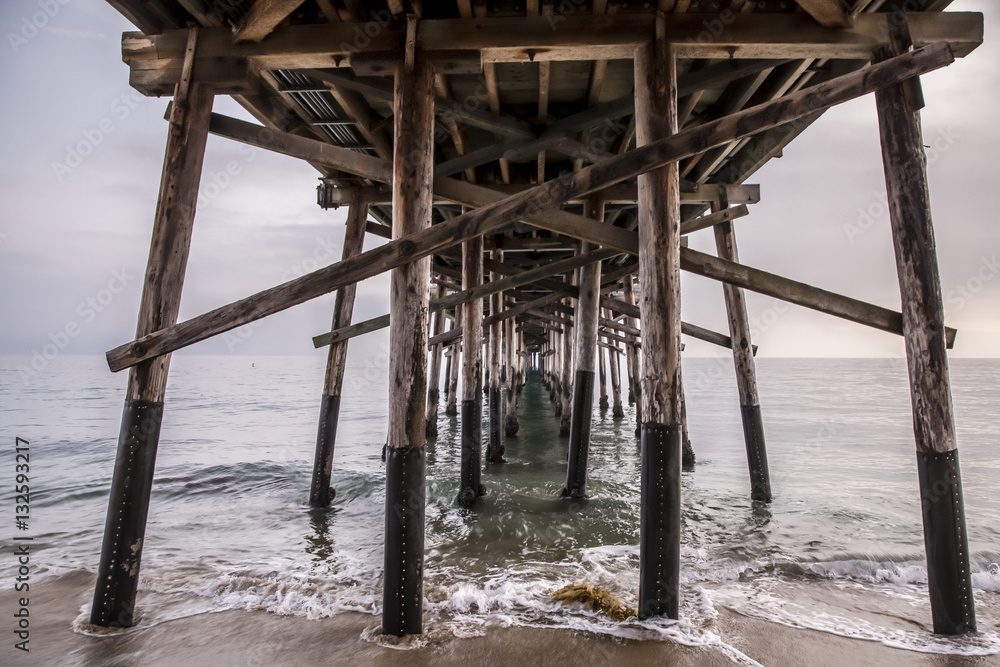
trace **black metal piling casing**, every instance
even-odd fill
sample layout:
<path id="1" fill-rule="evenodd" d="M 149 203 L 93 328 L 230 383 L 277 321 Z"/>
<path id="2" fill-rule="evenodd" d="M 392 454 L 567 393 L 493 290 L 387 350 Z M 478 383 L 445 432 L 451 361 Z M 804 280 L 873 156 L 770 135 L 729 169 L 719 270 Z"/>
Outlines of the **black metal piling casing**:
<path id="1" fill-rule="evenodd" d="M 491 386 L 488 395 L 489 439 L 487 453 L 487 462 L 492 463 L 503 463 L 504 448 L 502 443 L 501 428 L 501 417 L 502 393 L 499 387 Z"/>
<path id="2" fill-rule="evenodd" d="M 920 490 L 928 576 L 928 587 L 935 633 L 952 635 L 977 631 L 970 567 L 968 541 L 958 454 L 957 449 L 944 453 L 917 453 L 919 486 Z"/>
<path id="3" fill-rule="evenodd" d="M 321 402 L 319 422 L 310 493 L 309 504 L 314 507 L 328 507 L 336 495 L 336 491 L 330 488 L 330 482 L 341 400 L 340 396 L 323 395 Z"/>
<path id="4" fill-rule="evenodd" d="M 771 502 L 772 494 L 769 477 L 769 469 L 763 427 L 761 409 L 759 405 L 745 405 L 741 407 L 741 412 L 747 455 L 751 486 L 751 497 L 753 501 Z"/>
<path id="5" fill-rule="evenodd" d="M 139 400 L 127 400 L 124 407 L 102 546 L 102 553 L 91 612 L 91 624 L 104 627 L 129 627 L 133 626 L 135 601 L 139 578 L 140 564 L 164 403 Z"/>
<path id="6" fill-rule="evenodd" d="M 399 636 L 422 633 L 422 583 L 424 548 L 425 499 L 425 469 L 426 459 L 424 447 L 388 448 L 386 464 L 386 499 L 383 607 L 383 634 Z"/>
<path id="7" fill-rule="evenodd" d="M 641 428 L 640 562 L 639 611 L 640 619 L 661 614 L 676 620 L 679 616 L 680 512 L 680 483 L 682 427 L 678 425 L 665 425 L 647 421 Z"/>
<path id="8" fill-rule="evenodd" d="M 475 400 L 463 400 L 461 407 L 461 458 L 460 489 L 458 499 L 459 503 L 465 506 L 471 505 L 477 498 L 483 495 L 484 490 L 481 483 L 481 418 L 480 409 L 481 403 Z"/>
<path id="9" fill-rule="evenodd" d="M 586 495 L 587 464 L 589 448 L 595 372 L 577 369 L 574 380 L 574 391 L 570 426 L 567 477 L 567 483 L 562 492 L 563 497 L 582 498 Z"/>

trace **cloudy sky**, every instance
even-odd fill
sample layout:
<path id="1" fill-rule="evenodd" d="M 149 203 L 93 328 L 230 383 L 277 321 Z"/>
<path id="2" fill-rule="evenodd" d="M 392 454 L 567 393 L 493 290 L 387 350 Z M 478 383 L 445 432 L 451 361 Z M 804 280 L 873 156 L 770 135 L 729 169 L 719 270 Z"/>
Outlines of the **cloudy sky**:
<path id="1" fill-rule="evenodd" d="M 0 178 L 0 301 L 3 305 L 0 353 L 31 355 L 57 344 L 64 354 L 101 353 L 133 338 L 166 134 L 165 99 L 144 99 L 128 87 L 128 72 L 120 57 L 120 33 L 134 28 L 103 0 L 5 0 L 0 6 L 0 76 L 3 81 Z M 831 110 L 750 181 L 761 184 L 762 200 L 737 225 L 743 263 L 898 310 L 899 299 L 883 181 L 874 100 L 870 97 Z M 1000 42 L 990 40 L 1000 22 L 1000 12 L 986 0 L 957 0 L 951 9 L 984 11 L 988 41 L 968 58 L 923 78 L 927 106 L 923 116 L 935 225 L 948 324 L 960 329 L 954 357 L 1000 357 L 1000 229 L 994 219 L 990 178 L 1000 130 L 995 122 Z M 210 137 L 181 313 L 183 320 L 339 259 L 345 211 L 323 211 L 315 205 L 316 172 L 304 163 Z M 761 356 L 902 356 L 902 339 L 751 293 L 751 319 Z M 188 352 L 211 354 L 314 354 L 310 337 L 329 328 L 333 298 L 325 297 L 269 318 L 258 326 L 194 345 Z M 724 332 L 726 325 L 721 285 L 686 274 L 683 284 L 684 319 Z M 359 320 L 388 312 L 387 276 L 362 284 L 354 317 Z M 354 363 L 384 351 L 387 337 L 379 332 L 351 342 Z M 232 100 L 218 97 L 216 111 L 250 119 Z M 710 230 L 693 235 L 692 248 L 715 252 Z M 692 341 L 687 352 L 696 355 L 718 354 L 711 346 Z M 59 8 L 43 21 L 34 17 L 46 3 Z M 239 166 L 235 176 L 225 172 L 231 160 Z"/>

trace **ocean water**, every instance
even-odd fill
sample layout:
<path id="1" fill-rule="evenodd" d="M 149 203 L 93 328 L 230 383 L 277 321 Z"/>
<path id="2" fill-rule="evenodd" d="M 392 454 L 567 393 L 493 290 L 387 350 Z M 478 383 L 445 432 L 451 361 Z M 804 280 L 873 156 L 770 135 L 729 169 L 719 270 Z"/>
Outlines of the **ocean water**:
<path id="1" fill-rule="evenodd" d="M 685 358 L 684 363 L 690 435 L 699 463 L 683 475 L 681 619 L 617 622 L 575 606 L 563 607 L 549 600 L 552 591 L 577 581 L 602 587 L 636 607 L 638 572 L 639 449 L 632 406 L 621 421 L 594 406 L 587 502 L 569 504 L 558 497 L 565 480 L 567 438 L 560 436 L 547 391 L 533 374 L 519 399 L 520 434 L 505 440 L 507 464 L 485 466 L 483 480 L 490 494 L 473 510 L 458 507 L 459 433 L 458 420 L 439 411 L 439 436 L 428 443 L 424 628 L 439 635 L 474 636 L 495 625 L 563 628 L 622 637 L 718 647 L 738 662 L 754 663 L 727 644 L 713 623 L 721 607 L 775 623 L 807 628 L 921 652 L 978 655 L 1000 652 L 1000 360 L 952 360 L 952 376 L 980 633 L 951 639 L 931 634 L 906 366 L 900 359 L 758 359 L 758 377 L 775 497 L 769 506 L 752 503 L 731 359 Z M 377 360 L 347 369 L 333 476 L 337 497 L 329 510 L 309 510 L 307 503 L 324 359 L 316 357 L 214 357 L 183 355 L 173 359 L 144 551 L 138 611 L 143 626 L 210 611 L 244 609 L 316 619 L 356 610 L 373 615 L 366 639 L 376 641 L 381 598 L 384 467 L 379 457 L 386 432 L 386 370 Z M 0 534 L 4 554 L 14 549 L 13 450 L 16 436 L 31 442 L 32 587 L 80 581 L 96 572 L 126 377 L 109 373 L 100 356 L 62 356 L 43 371 L 28 373 L 30 359 L 0 356 L 0 433 L 9 441 L 0 451 L 0 504 L 10 523 Z M 0 558 L 0 581 L 11 581 L 15 563 Z M 86 604 L 71 630 L 90 633 Z"/>

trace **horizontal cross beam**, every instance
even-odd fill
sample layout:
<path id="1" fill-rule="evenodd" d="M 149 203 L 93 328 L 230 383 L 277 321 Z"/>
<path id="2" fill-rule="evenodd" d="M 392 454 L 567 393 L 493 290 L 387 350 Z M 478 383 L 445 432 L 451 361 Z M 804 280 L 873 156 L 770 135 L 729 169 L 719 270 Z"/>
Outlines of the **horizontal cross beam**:
<path id="1" fill-rule="evenodd" d="M 630 14 L 595 16 L 580 14 L 569 16 L 421 20 L 416 48 L 443 73 L 480 67 L 482 62 L 517 62 L 566 60 L 631 59 L 636 48 L 652 39 L 650 15 Z M 786 59 L 819 58 L 868 60 L 874 49 L 888 42 L 889 24 L 897 16 L 887 13 L 861 13 L 851 27 L 835 30 L 826 29 L 804 13 L 780 14 L 730 14 L 726 20 L 698 14 L 667 14 L 665 37 L 676 45 L 679 57 L 723 59 Z M 280 27 L 260 43 L 235 43 L 230 29 L 202 29 L 195 67 L 235 59 L 252 59 L 262 69 L 319 69 L 360 65 L 380 61 L 385 61 L 383 74 L 391 72 L 387 64 L 401 59 L 405 29 L 401 24 L 371 22 L 314 24 Z M 924 12 L 904 14 L 915 47 L 946 41 L 959 57 L 965 56 L 983 42 L 983 14 L 971 12 Z M 165 66 L 182 59 L 187 35 L 185 30 L 168 30 L 157 36 L 132 31 L 122 36 L 122 59 L 131 66 L 142 59 L 160 61 Z M 705 25 L 714 20 L 720 24 L 714 35 Z"/>

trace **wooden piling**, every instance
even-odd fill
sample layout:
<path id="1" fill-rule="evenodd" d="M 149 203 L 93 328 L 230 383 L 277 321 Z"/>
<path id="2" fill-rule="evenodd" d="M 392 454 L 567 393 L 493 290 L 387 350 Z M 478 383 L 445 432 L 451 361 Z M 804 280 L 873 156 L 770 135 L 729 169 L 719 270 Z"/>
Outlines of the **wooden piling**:
<path id="1" fill-rule="evenodd" d="M 620 419 L 624 417 L 624 413 L 622 399 L 619 350 L 617 345 L 608 340 L 608 343 L 612 346 L 607 349 L 612 393 L 612 401 L 611 406 L 613 418 Z"/>
<path id="2" fill-rule="evenodd" d="M 425 498 L 425 415 L 430 257 L 424 257 L 393 269 L 391 275 L 389 403 L 386 473 L 386 512 L 382 627 L 385 634 L 398 636 L 422 633 L 422 586 Z M 395 67 L 393 108 L 395 135 L 393 162 L 392 195 L 393 238 L 398 239 L 429 228 L 432 215 L 434 102 L 432 66 L 415 58 L 416 22 L 410 19 L 407 26 L 406 58 Z"/>
<path id="3" fill-rule="evenodd" d="M 607 377 L 607 361 L 608 353 L 606 349 L 599 347 L 597 354 L 599 388 L 599 409 L 603 412 L 609 408 L 609 400 L 607 388 L 608 384 Z"/>
<path id="4" fill-rule="evenodd" d="M 502 324 L 496 320 L 489 328 L 488 352 L 489 370 L 488 415 L 488 437 L 486 459 L 488 463 L 505 463 L 501 427 L 502 405 L 503 401 L 502 394 L 501 364 L 502 348 Z M 499 315 L 503 300 L 502 291 L 491 295 L 491 316 Z M 499 276 L 491 272 L 491 281 L 498 280 Z M 502 256 L 497 256 L 499 251 L 494 251 L 495 258 L 502 262 Z"/>
<path id="5" fill-rule="evenodd" d="M 427 437 L 436 437 L 438 433 L 437 424 L 439 401 L 440 373 L 443 345 L 439 343 L 434 345 L 430 353 L 430 364 L 428 376 L 428 387 L 426 421 L 425 429 Z M 445 311 L 441 310 L 432 315 L 431 336 L 436 336 L 443 332 L 443 321 L 445 317 Z M 438 284 L 437 291 L 437 298 L 443 298 L 445 294 L 445 288 Z"/>
<path id="6" fill-rule="evenodd" d="M 448 348 L 448 359 L 449 361 L 447 379 L 448 393 L 448 399 L 446 404 L 445 413 L 450 416 L 458 414 L 458 401 L 457 397 L 458 389 L 458 381 L 460 373 L 460 365 L 462 345 L 462 341 L 457 341 Z M 462 329 L 462 307 L 456 307 L 455 312 L 455 316 L 452 322 L 452 328 L 458 330 Z"/>
<path id="7" fill-rule="evenodd" d="M 919 109 L 921 104 L 918 79 L 887 87 L 875 92 L 889 209 L 902 303 L 902 320 L 910 386 L 932 619 L 935 633 L 952 635 L 977 631 L 965 515 L 946 348 L 942 298 L 936 254 Z M 880 49 L 872 59 L 879 62 L 892 56 L 889 49 Z M 901 35 L 894 35 L 899 50 L 905 50 Z"/>
<path id="8" fill-rule="evenodd" d="M 741 288 L 723 283 L 736 376 L 751 485 L 751 498 L 756 501 L 771 502 L 771 492 L 767 457 L 761 411 L 757 387 L 755 366 L 751 336 L 744 292 Z M 714 232 L 718 256 L 723 259 L 734 262 L 739 261 L 734 229 L 731 220 L 715 225 Z M 725 186 L 719 186 L 719 201 L 713 205 L 713 212 L 727 209 L 729 204 Z"/>
<path id="9" fill-rule="evenodd" d="M 571 427 L 573 386 L 574 382 L 573 363 L 573 353 L 575 329 L 572 320 L 567 320 L 563 327 L 560 363 L 561 363 L 559 383 L 560 391 L 558 399 L 560 406 L 560 435 L 568 435 Z M 570 283 L 575 285 L 577 281 L 577 272 L 573 272 L 570 279 Z"/>
<path id="10" fill-rule="evenodd" d="M 90 618 L 92 624 L 104 627 L 132 627 L 148 510 L 171 354 L 164 354 L 134 366 L 130 369 L 96 583 Z M 137 327 L 137 338 L 176 324 L 187 262 L 214 93 L 210 85 L 180 83 L 175 91 L 173 120 L 170 124 Z M 193 58 L 194 40 L 189 37 L 189 50 Z"/>
<path id="11" fill-rule="evenodd" d="M 320 412 L 310 490 L 309 504 L 314 507 L 327 507 L 337 494 L 330 486 L 343 382 L 346 365 L 348 340 L 331 343 L 329 350 Z M 342 256 L 346 259 L 362 252 L 368 207 L 366 202 L 356 196 L 350 205 L 347 219 Z M 335 302 L 332 327 L 338 329 L 350 325 L 356 293 L 356 284 L 350 284 L 337 291 Z"/>
<path id="12" fill-rule="evenodd" d="M 578 269 L 579 292 L 574 315 L 574 363 L 575 367 L 567 470 L 567 483 L 562 492 L 563 497 L 584 498 L 586 494 L 587 462 L 589 450 L 592 416 L 594 383 L 597 360 L 597 337 L 600 306 L 601 276 L 601 262 L 595 262 Z M 595 220 L 604 220 L 604 205 L 598 196 L 592 196 L 586 201 L 584 215 Z M 589 243 L 584 242 L 579 250 L 583 255 L 592 249 Z"/>
<path id="13" fill-rule="evenodd" d="M 678 619 L 679 603 L 680 534 L 680 482 L 682 423 L 680 405 L 680 201 L 678 164 L 674 162 L 638 177 L 639 280 L 641 287 L 642 352 L 641 395 L 643 421 L 641 429 L 641 479 L 639 616 L 643 618 L 659 614 Z M 657 14 L 654 44 L 635 50 L 636 143 L 639 147 L 678 131 L 676 53 L 666 40 L 664 14 Z"/>
<path id="14" fill-rule="evenodd" d="M 517 416 L 517 397 L 519 385 L 519 374 L 516 370 L 518 357 L 515 350 L 514 318 L 505 321 L 506 327 L 506 356 L 508 360 L 508 367 L 506 393 L 506 407 L 504 427 L 504 435 L 508 437 L 515 436 L 519 430 L 519 422 Z"/>
<path id="15" fill-rule="evenodd" d="M 459 502 L 464 506 L 470 506 L 486 492 L 481 482 L 483 359 L 483 301 L 475 300 L 462 306 L 463 360 L 461 422 L 461 464 Z M 483 237 L 476 237 L 463 243 L 462 252 L 462 290 L 472 290 L 483 283 Z"/>
<path id="16" fill-rule="evenodd" d="M 640 391 L 638 365 L 638 345 L 629 343 L 625 347 L 628 394 L 629 405 L 636 404 L 638 395 Z M 634 290 L 633 275 L 623 277 L 623 297 L 626 303 L 631 306 L 637 306 Z M 638 319 L 633 317 L 626 317 L 626 324 L 633 328 L 638 328 Z"/>

